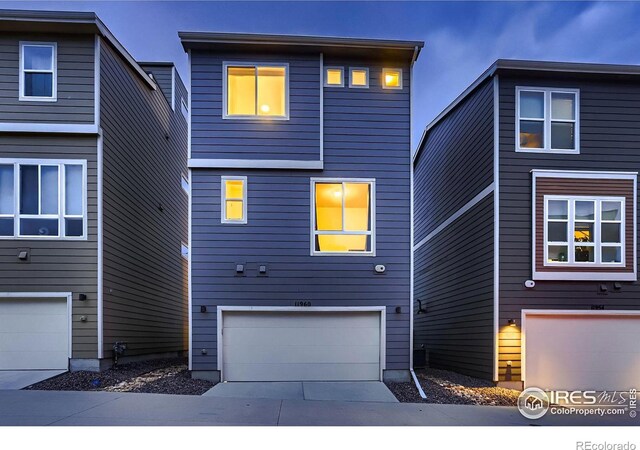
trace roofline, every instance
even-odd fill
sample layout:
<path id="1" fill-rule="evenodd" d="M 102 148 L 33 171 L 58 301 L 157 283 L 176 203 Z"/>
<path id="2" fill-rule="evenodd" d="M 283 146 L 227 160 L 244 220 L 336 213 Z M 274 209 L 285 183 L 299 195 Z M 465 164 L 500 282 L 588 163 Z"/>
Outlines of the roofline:
<path id="1" fill-rule="evenodd" d="M 344 48 L 381 49 L 405 50 L 411 51 L 416 48 L 421 49 L 424 45 L 424 41 L 411 41 L 334 37 L 330 36 L 288 35 L 241 33 L 225 33 L 181 31 L 178 35 L 185 49 L 188 44 L 199 43 L 238 44 L 286 45 L 307 46 L 318 46 Z"/>
<path id="2" fill-rule="evenodd" d="M 138 64 L 142 66 L 152 66 L 169 67 L 173 67 L 176 65 L 172 62 L 166 61 L 138 61 Z"/>
<path id="3" fill-rule="evenodd" d="M 626 65 L 591 63 L 558 62 L 550 61 L 517 60 L 503 59 L 498 59 L 486 70 L 425 127 L 412 158 L 413 164 L 417 160 L 429 131 L 443 119 L 464 100 L 480 85 L 488 79 L 493 77 L 499 70 L 507 70 L 529 72 L 551 72 L 585 74 L 598 74 L 615 75 L 640 76 L 640 66 L 632 65 Z"/>
<path id="4" fill-rule="evenodd" d="M 123 46 L 94 12 L 62 11 L 15 10 L 0 10 L 0 20 L 23 22 L 64 23 L 79 23 L 91 25 L 95 25 L 97 33 L 108 41 L 125 60 L 152 89 L 157 89 L 157 85 L 141 67 L 139 64 Z"/>

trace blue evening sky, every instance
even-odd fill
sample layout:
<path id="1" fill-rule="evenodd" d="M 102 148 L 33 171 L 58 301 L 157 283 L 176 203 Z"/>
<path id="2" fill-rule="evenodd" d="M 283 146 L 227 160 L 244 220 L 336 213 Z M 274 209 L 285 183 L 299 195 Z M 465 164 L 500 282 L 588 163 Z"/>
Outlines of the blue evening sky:
<path id="1" fill-rule="evenodd" d="M 394 2 L 226 2 L 148 1 L 144 2 L 24 1 L 0 1 L 1 8 L 95 11 L 137 60 L 170 60 L 175 62 L 184 80 L 188 75 L 186 57 L 177 38 L 178 30 L 324 35 L 415 40 L 424 40 L 426 45 L 415 67 L 414 91 L 413 142 L 415 146 L 425 125 L 429 122 L 497 58 L 509 58 L 634 64 L 640 62 L 640 3 L 586 2 Z"/>

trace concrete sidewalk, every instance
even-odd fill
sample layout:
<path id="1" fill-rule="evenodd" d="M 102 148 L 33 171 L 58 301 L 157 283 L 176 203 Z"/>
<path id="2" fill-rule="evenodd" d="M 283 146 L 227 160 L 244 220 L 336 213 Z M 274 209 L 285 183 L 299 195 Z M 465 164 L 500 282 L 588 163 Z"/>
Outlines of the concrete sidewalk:
<path id="1" fill-rule="evenodd" d="M 255 425 L 275 426 L 316 425 L 384 426 L 389 425 L 417 426 L 484 425 L 640 425 L 640 420 L 628 417 L 609 417 L 549 416 L 536 421 L 526 420 L 514 407 L 501 407 L 392 403 L 227 398 L 196 396 L 93 392 L 29 391 L 0 391 L 0 425 L 89 425 L 93 426 L 108 425 L 130 426 L 135 425 L 172 426 Z"/>

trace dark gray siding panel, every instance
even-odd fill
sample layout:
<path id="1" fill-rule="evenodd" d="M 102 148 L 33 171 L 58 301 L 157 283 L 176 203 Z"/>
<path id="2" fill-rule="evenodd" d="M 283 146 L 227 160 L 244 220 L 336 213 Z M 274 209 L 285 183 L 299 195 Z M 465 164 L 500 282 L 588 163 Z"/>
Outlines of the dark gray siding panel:
<path id="1" fill-rule="evenodd" d="M 192 50 L 192 149 L 192 158 L 303 160 L 320 160 L 320 55 L 280 55 L 233 53 L 229 54 L 213 54 L 197 50 Z M 289 120 L 265 120 L 223 119 L 223 65 L 224 61 L 270 62 L 289 63 Z"/>
<path id="2" fill-rule="evenodd" d="M 409 67 L 404 65 L 404 91 L 383 91 L 380 86 L 381 63 L 357 61 L 357 65 L 370 66 L 371 86 L 370 90 L 325 90 L 324 103 L 325 146 L 323 171 L 267 171 L 263 170 L 229 171 L 192 169 L 192 258 L 193 370 L 215 370 L 217 351 L 215 306 L 220 305 L 244 305 L 293 306 L 297 300 L 311 301 L 313 306 L 386 306 L 387 318 L 386 369 L 405 369 L 409 366 L 410 230 Z M 376 178 L 376 256 L 310 256 L 310 177 Z M 244 175 L 248 177 L 248 223 L 244 225 L 221 225 L 220 220 L 220 175 Z M 246 276 L 235 276 L 236 263 L 246 263 Z M 267 264 L 268 277 L 257 276 L 257 264 Z M 384 275 L 375 275 L 374 264 L 386 264 L 387 270 Z M 325 56 L 325 64 L 354 64 Z M 199 312 L 202 305 L 209 307 L 206 313 Z M 402 308 L 400 313 L 395 312 L 396 305 Z M 379 107 L 380 100 L 388 106 Z"/>
<path id="3" fill-rule="evenodd" d="M 0 33 L 0 122 L 94 123 L 94 59 L 95 43 L 93 35 L 34 35 L 29 34 L 21 35 Z M 19 41 L 57 42 L 57 102 L 30 102 L 19 101 Z"/>
<path id="4" fill-rule="evenodd" d="M 524 289 L 523 282 L 532 277 L 531 256 L 531 169 L 637 171 L 640 167 L 640 90 L 640 84 L 621 81 L 573 79 L 565 75 L 557 74 L 555 79 L 541 78 L 518 79 L 500 76 L 500 329 L 511 318 L 519 319 L 522 308 L 539 309 L 590 309 L 592 305 L 604 305 L 605 309 L 640 309 L 640 284 L 636 282 L 622 282 L 622 290 L 615 291 L 609 282 L 609 295 L 599 294 L 600 282 L 580 281 L 537 281 L 535 289 Z M 515 89 L 516 85 L 546 87 L 562 86 L 580 89 L 581 150 L 579 155 L 515 153 Z M 501 334 L 500 375 L 503 380 L 507 361 L 512 360 L 514 378 L 520 377 L 520 335 Z"/>
<path id="5" fill-rule="evenodd" d="M 414 182 L 415 203 L 414 208 L 415 223 L 414 238 L 417 243 L 493 182 L 493 81 L 489 79 L 430 131 L 415 165 Z"/>
<path id="6" fill-rule="evenodd" d="M 72 312 L 73 358 L 97 358 L 97 178 L 96 137 L 17 136 L 5 135 L 0 138 L 0 158 L 69 159 L 87 160 L 88 178 L 88 237 L 87 241 L 19 240 L 0 240 L 0 292 L 73 292 Z M 18 249 L 30 248 L 30 263 L 20 263 L 17 257 Z M 87 301 L 79 301 L 77 296 L 82 293 L 87 295 Z M 87 316 L 87 322 L 81 322 L 80 316 Z"/>
<path id="7" fill-rule="evenodd" d="M 123 341 L 128 344 L 127 355 L 134 355 L 186 350 L 186 260 L 180 256 L 181 242 L 187 242 L 187 215 L 188 199 L 181 187 L 180 175 L 186 173 L 187 143 L 186 122 L 179 111 L 172 112 L 161 91 L 150 90 L 107 44 L 103 43 L 101 58 L 101 119 L 104 136 L 104 341 L 105 357 L 109 357 L 114 341 Z"/>
<path id="8" fill-rule="evenodd" d="M 161 90 L 162 91 L 167 102 L 171 105 L 172 101 L 172 94 L 173 86 L 172 73 L 173 67 L 166 65 L 143 64 L 142 67 L 145 71 L 152 74 L 154 79 Z"/>
<path id="9" fill-rule="evenodd" d="M 424 313 L 414 313 L 414 345 L 416 349 L 424 348 L 428 351 L 430 367 L 447 369 L 491 380 L 493 376 L 493 276 L 494 271 L 493 238 L 493 195 L 490 195 L 415 251 L 414 300 L 421 300 Z"/>

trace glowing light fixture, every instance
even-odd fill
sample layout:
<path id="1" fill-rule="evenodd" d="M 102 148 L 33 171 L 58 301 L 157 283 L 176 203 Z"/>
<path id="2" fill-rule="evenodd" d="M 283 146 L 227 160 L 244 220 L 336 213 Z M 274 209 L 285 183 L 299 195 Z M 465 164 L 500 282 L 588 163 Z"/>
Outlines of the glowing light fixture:
<path id="1" fill-rule="evenodd" d="M 516 320 L 514 319 L 509 319 L 508 321 L 508 325 L 511 327 L 516 327 Z"/>
<path id="2" fill-rule="evenodd" d="M 388 89 L 402 89 L 402 69 L 397 69 L 383 68 L 383 88 Z"/>
<path id="3" fill-rule="evenodd" d="M 269 113 L 270 109 L 269 105 L 265 104 L 262 104 L 260 108 L 263 113 Z"/>

